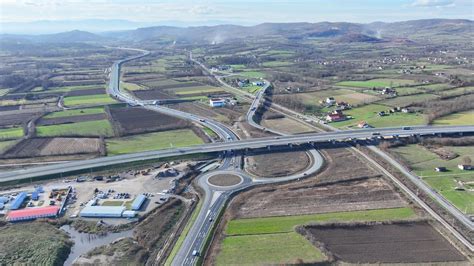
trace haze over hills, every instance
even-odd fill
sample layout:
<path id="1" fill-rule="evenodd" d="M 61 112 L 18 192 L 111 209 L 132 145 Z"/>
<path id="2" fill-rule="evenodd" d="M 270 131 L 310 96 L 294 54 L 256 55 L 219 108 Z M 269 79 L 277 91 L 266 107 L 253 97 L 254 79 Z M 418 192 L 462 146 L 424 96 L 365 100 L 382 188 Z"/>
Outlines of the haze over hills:
<path id="1" fill-rule="evenodd" d="M 78 30 L 54 34 L 40 35 L 3 35 L 2 39 L 12 41 L 53 42 L 94 42 L 110 40 L 141 41 L 158 39 L 162 38 L 185 42 L 201 42 L 218 43 L 226 40 L 246 38 L 258 38 L 262 36 L 280 36 L 294 40 L 310 38 L 331 38 L 340 42 L 374 42 L 389 41 L 395 39 L 415 40 L 424 38 L 428 36 L 434 37 L 451 36 L 455 35 L 468 37 L 473 35 L 472 29 L 474 24 L 472 20 L 452 19 L 430 19 L 388 23 L 380 22 L 364 24 L 340 22 L 298 23 L 265 23 L 253 26 L 227 25 L 189 27 L 159 26 L 141 28 L 130 30 L 96 33 L 92 33 Z"/>

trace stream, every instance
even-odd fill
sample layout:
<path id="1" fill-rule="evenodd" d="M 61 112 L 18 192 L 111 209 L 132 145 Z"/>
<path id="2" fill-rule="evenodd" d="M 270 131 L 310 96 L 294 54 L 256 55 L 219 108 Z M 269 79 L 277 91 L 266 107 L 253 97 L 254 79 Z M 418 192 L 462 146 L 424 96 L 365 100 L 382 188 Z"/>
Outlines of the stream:
<path id="1" fill-rule="evenodd" d="M 111 243 L 116 240 L 120 238 L 129 237 L 133 237 L 133 229 L 121 232 L 115 233 L 109 233 L 105 235 L 100 235 L 85 233 L 81 233 L 77 231 L 69 225 L 65 225 L 60 228 L 66 232 L 70 235 L 72 241 L 74 241 L 74 245 L 71 247 L 71 251 L 67 259 L 64 264 L 66 266 L 71 266 L 75 259 L 97 247 Z"/>

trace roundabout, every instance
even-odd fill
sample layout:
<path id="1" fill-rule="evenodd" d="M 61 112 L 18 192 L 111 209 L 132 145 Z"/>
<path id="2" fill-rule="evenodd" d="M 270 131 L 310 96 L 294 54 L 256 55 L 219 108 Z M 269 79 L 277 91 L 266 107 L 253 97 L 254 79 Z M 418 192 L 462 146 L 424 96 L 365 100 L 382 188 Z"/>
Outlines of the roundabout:
<path id="1" fill-rule="evenodd" d="M 240 176 L 235 174 L 225 173 L 220 173 L 222 174 L 218 174 L 210 176 L 207 180 L 208 183 L 216 187 L 231 187 L 239 185 L 243 182 L 243 178 Z"/>

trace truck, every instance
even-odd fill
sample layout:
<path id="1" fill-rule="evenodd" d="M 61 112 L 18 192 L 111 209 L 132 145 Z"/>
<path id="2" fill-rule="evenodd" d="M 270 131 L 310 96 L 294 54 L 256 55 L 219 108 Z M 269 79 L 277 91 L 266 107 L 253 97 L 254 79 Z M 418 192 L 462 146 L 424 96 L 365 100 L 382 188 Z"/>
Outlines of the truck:
<path id="1" fill-rule="evenodd" d="M 192 255 L 193 256 L 199 256 L 199 252 L 197 250 L 193 250 Z"/>

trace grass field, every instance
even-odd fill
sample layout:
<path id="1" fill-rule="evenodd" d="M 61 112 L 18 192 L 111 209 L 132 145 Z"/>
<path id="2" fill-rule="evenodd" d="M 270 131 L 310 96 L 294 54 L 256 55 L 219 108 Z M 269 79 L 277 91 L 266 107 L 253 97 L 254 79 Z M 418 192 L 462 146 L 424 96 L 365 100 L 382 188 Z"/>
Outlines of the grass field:
<path id="1" fill-rule="evenodd" d="M 470 214 L 474 214 L 474 193 L 467 191 L 458 191 L 453 189 L 459 185 L 456 181 L 470 182 L 474 182 L 474 171 L 463 171 L 457 168 L 457 165 L 461 163 L 464 156 L 468 156 L 474 160 L 474 146 L 468 146 L 464 147 L 456 146 L 446 146 L 445 148 L 461 155 L 453 160 L 443 160 L 433 153 L 419 145 L 409 145 L 395 148 L 392 150 L 401 156 L 408 162 L 415 173 L 421 177 L 427 183 L 462 211 Z M 449 171 L 442 173 L 436 172 L 434 168 L 440 166 L 446 167 Z"/>
<path id="2" fill-rule="evenodd" d="M 435 125 L 474 125 L 474 111 L 465 111 L 467 112 L 462 112 L 449 115 L 437 119 L 432 123 Z"/>
<path id="3" fill-rule="evenodd" d="M 65 124 L 44 126 L 38 126 L 36 129 L 36 134 L 43 137 L 60 136 L 107 136 L 109 137 L 114 135 L 113 130 L 111 125 L 108 120 L 98 120 L 94 121 L 88 121 L 69 124 Z"/>
<path id="4" fill-rule="evenodd" d="M 45 222 L 31 222 L 27 223 L 6 224 L 0 227 L 0 259 L 2 265 L 62 265 L 68 256 L 72 242 L 67 234 L 63 231 L 52 225 Z"/>
<path id="5" fill-rule="evenodd" d="M 153 133 L 132 136 L 106 140 L 108 155 L 113 155 L 144 151 L 163 149 L 173 147 L 183 147 L 204 143 L 192 130 L 186 129 L 181 130 L 175 130 Z"/>
<path id="6" fill-rule="evenodd" d="M 377 96 L 364 93 L 357 92 L 353 90 L 347 89 L 330 89 L 328 90 L 323 90 L 314 92 L 302 93 L 296 94 L 303 99 L 304 104 L 309 105 L 319 105 L 319 101 L 324 101 L 328 97 L 334 97 L 338 102 L 343 101 L 348 103 L 352 105 L 371 102 L 381 99 Z"/>
<path id="7" fill-rule="evenodd" d="M 306 215 L 290 216 L 274 217 L 260 218 L 238 219 L 230 221 L 227 227 L 226 232 L 227 235 L 236 235 L 259 234 L 275 233 L 292 232 L 294 227 L 297 225 L 307 224 L 313 222 L 342 221 L 380 221 L 396 219 L 404 219 L 416 216 L 411 208 L 394 208 L 392 209 L 384 209 L 360 211 L 348 212 L 342 212 Z"/>
<path id="8" fill-rule="evenodd" d="M 380 79 L 373 79 L 365 81 L 344 81 L 336 83 L 335 85 L 341 86 L 354 87 L 366 88 L 381 87 L 388 87 L 392 85 L 394 87 L 400 87 L 408 85 L 412 85 L 416 84 L 416 81 L 412 80 L 398 79 L 386 79 L 382 78 Z"/>
<path id="9" fill-rule="evenodd" d="M 75 90 L 83 90 L 90 89 L 103 88 L 106 86 L 102 85 L 83 85 L 81 86 L 70 86 L 58 87 L 54 87 L 48 88 L 47 92 L 69 92 Z"/>
<path id="10" fill-rule="evenodd" d="M 10 140 L 8 141 L 0 141 L 0 154 L 1 154 L 6 151 L 6 150 L 14 145 L 19 141 L 15 140 Z"/>
<path id="11" fill-rule="evenodd" d="M 194 87 L 187 87 L 179 89 L 174 89 L 170 91 L 174 92 L 176 95 L 185 96 L 191 94 L 204 94 L 208 93 L 217 92 L 223 91 L 223 89 L 217 87 L 205 86 L 198 86 Z"/>
<path id="12" fill-rule="evenodd" d="M 104 113 L 104 109 L 101 107 L 97 107 L 95 108 L 91 108 L 77 109 L 67 110 L 56 112 L 51 113 L 43 117 L 44 118 L 55 118 L 64 117 L 77 116 L 84 115 L 99 114 Z"/>
<path id="13" fill-rule="evenodd" d="M 120 83 L 120 87 L 126 90 L 131 91 L 138 90 L 142 90 L 147 89 L 147 88 L 137 84 L 133 83 L 125 82 L 121 81 Z"/>
<path id="14" fill-rule="evenodd" d="M 222 250 L 219 254 L 216 260 L 216 265 L 262 265 L 279 264 L 296 263 L 299 258 L 306 262 L 315 262 L 322 261 L 326 258 L 321 252 L 302 236 L 295 232 L 283 233 L 226 237 L 222 244 Z"/>
<path id="15" fill-rule="evenodd" d="M 270 62 L 266 62 L 262 63 L 262 66 L 265 67 L 279 67 L 292 65 L 292 62 L 284 61 L 268 61 Z"/>
<path id="16" fill-rule="evenodd" d="M 348 127 L 353 127 L 357 125 L 360 121 L 365 121 L 370 125 L 374 127 L 391 127 L 409 125 L 421 125 L 425 124 L 425 120 L 422 114 L 414 113 L 404 113 L 400 112 L 381 117 L 378 116 L 378 112 L 383 111 L 387 112 L 389 107 L 377 104 L 371 104 L 345 111 L 344 113 L 353 117 L 353 119 L 338 122 L 330 123 L 333 126 L 341 128 Z"/>
<path id="17" fill-rule="evenodd" d="M 413 210 L 409 208 L 395 208 L 393 209 L 387 209 L 347 212 L 341 212 L 320 214 L 276 217 L 241 219 L 231 220 L 228 224 L 225 232 L 226 236 L 221 246 L 221 249 L 216 259 L 216 265 L 267 265 L 274 264 L 295 263 L 298 258 L 306 262 L 315 262 L 324 260 L 324 255 L 308 241 L 294 231 L 294 226 L 316 222 L 339 221 L 376 221 L 413 218 L 415 214 Z"/>
<path id="18" fill-rule="evenodd" d="M 69 106 L 90 105 L 102 105 L 116 103 L 116 101 L 107 95 L 105 94 L 99 94 L 97 95 L 75 96 L 69 97 L 65 97 L 64 100 L 64 105 Z"/>
<path id="19" fill-rule="evenodd" d="M 393 107 L 405 107 L 411 105 L 415 103 L 420 103 L 431 100 L 438 99 L 438 96 L 433 94 L 428 94 L 424 93 L 426 94 L 419 94 L 406 96 L 402 96 L 389 99 L 379 102 L 381 104 Z"/>
<path id="20" fill-rule="evenodd" d="M 249 93 L 255 94 L 257 92 L 261 89 L 263 88 L 260 86 L 252 85 L 248 85 L 250 86 L 241 87 L 240 89 L 245 91 Z"/>
<path id="21" fill-rule="evenodd" d="M 255 71 L 244 71 L 242 72 L 236 72 L 237 75 L 247 78 L 264 78 L 265 76 L 265 74 L 261 72 Z"/>
<path id="22" fill-rule="evenodd" d="M 122 206 L 124 202 L 122 201 L 106 201 L 102 202 L 101 206 Z"/>
<path id="23" fill-rule="evenodd" d="M 8 128 L 0 129 L 0 140 L 11 139 L 19 138 L 23 137 L 24 133 L 23 128 L 19 127 L 15 127 L 17 128 Z"/>

